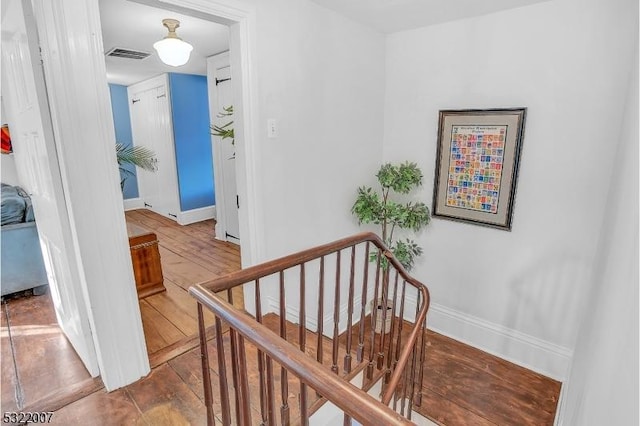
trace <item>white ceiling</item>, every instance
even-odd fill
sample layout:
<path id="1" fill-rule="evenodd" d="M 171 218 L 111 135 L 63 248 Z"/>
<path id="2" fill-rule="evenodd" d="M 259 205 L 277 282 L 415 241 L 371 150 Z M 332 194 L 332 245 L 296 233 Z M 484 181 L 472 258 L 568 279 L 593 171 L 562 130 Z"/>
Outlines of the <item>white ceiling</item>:
<path id="1" fill-rule="evenodd" d="M 385 33 L 391 33 L 455 20 L 483 15 L 503 10 L 521 7 L 550 0 L 311 0 L 316 3 Z"/>
<path id="2" fill-rule="evenodd" d="M 108 83 L 129 85 L 166 72 L 171 72 L 206 75 L 206 58 L 229 49 L 229 34 L 228 27 L 217 23 L 124 0 L 99 0 L 103 38 L 105 53 L 115 47 L 149 52 L 153 55 L 141 60 L 105 57 Z M 187 64 L 180 67 L 170 67 L 161 62 L 151 45 L 166 36 L 167 30 L 162 24 L 163 18 L 172 18 L 180 20 L 180 27 L 175 31 L 179 37 L 193 45 L 194 49 Z"/>
<path id="3" fill-rule="evenodd" d="M 164 10 L 127 0 L 99 0 L 105 53 L 115 47 L 145 51 L 153 54 L 147 58 L 140 60 L 106 57 L 107 79 L 110 83 L 129 85 L 165 72 L 173 72 L 206 75 L 206 57 L 229 50 L 229 32 L 227 26 L 198 18 Z M 311 0 L 316 3 L 385 33 L 390 33 L 454 20 L 487 14 L 507 9 L 525 6 L 551 0 Z M 158 58 L 152 46 L 154 42 L 164 37 L 167 33 L 161 22 L 165 17 L 177 19 L 182 23 L 177 30 L 177 35 L 194 46 L 190 61 L 185 65 L 177 68 L 164 65 Z"/>

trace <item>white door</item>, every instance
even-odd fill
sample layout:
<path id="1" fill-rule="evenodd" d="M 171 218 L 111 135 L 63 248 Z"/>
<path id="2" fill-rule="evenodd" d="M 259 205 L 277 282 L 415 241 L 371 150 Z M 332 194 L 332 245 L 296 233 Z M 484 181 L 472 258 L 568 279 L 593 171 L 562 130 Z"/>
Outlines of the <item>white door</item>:
<path id="1" fill-rule="evenodd" d="M 43 72 L 40 59 L 37 33 L 30 0 L 8 0 L 3 3 L 2 28 L 2 75 L 3 97 L 9 117 L 9 123 L 15 154 L 16 164 L 21 183 L 31 195 L 52 298 L 59 324 L 91 375 L 95 377 L 99 372 L 86 303 L 82 289 L 84 277 L 80 271 L 68 214 L 50 115 Z"/>
<path id="2" fill-rule="evenodd" d="M 137 146 L 144 146 L 151 149 L 155 152 L 157 161 L 157 169 L 154 173 L 138 169 L 138 179 L 140 194 L 146 208 L 171 219 L 176 220 L 180 211 L 179 204 L 176 166 L 168 86 L 165 76 L 160 76 L 128 87 L 132 128 L 133 144 Z"/>
<path id="3" fill-rule="evenodd" d="M 235 147 L 228 138 L 223 140 L 219 137 L 212 136 L 213 150 L 214 173 L 216 200 L 216 210 L 217 216 L 216 237 L 239 245 L 240 239 L 238 211 L 239 207 L 236 180 L 236 170 Z M 210 119 L 213 124 L 221 126 L 233 120 L 233 116 L 220 117 L 217 115 L 233 104 L 231 74 L 228 52 L 207 59 L 207 74 L 209 93 Z"/>

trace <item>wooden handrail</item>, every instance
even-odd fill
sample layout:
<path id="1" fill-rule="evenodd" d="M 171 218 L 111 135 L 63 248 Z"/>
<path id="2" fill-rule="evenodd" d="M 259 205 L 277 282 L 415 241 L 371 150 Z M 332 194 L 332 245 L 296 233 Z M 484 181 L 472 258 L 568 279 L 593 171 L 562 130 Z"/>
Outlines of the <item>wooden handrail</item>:
<path id="1" fill-rule="evenodd" d="M 375 233 L 365 232 L 308 249 L 200 283 L 189 289 L 190 293 L 234 328 L 236 321 L 243 329 L 238 328 L 238 332 L 284 366 L 289 365 L 273 355 L 274 348 L 284 352 L 278 355 L 289 360 L 295 357 L 299 363 L 291 367 L 303 367 L 311 370 L 291 369 L 292 373 L 299 376 L 302 381 L 315 388 L 318 393 L 327 397 L 351 415 L 352 413 L 339 405 L 343 398 L 349 398 L 342 394 L 334 401 L 337 382 L 342 384 L 341 391 L 349 393 L 348 388 L 358 389 L 349 384 L 345 389 L 345 382 L 336 376 L 337 370 L 336 358 L 333 362 L 333 374 L 326 372 L 304 353 L 304 334 L 300 334 L 300 339 L 302 352 L 288 342 L 262 325 L 259 318 L 255 319 L 246 314 L 235 309 L 214 294 L 225 290 L 230 294 L 233 287 L 254 282 L 259 293 L 258 283 L 260 279 L 277 274 L 280 276 L 280 295 L 281 335 L 283 330 L 284 308 L 283 271 L 297 267 L 301 268 L 300 295 L 301 310 L 299 315 L 304 315 L 304 264 L 319 259 L 322 266 L 325 257 L 335 253 L 337 257 L 336 286 L 339 281 L 340 271 L 340 251 L 347 248 L 352 248 L 352 257 L 358 244 L 366 243 L 365 257 L 368 258 L 369 244 L 373 244 L 378 250 L 377 270 L 374 284 L 377 295 L 378 289 L 377 285 L 382 255 L 405 283 L 415 288 L 418 292 L 417 306 L 414 325 L 400 351 L 399 341 L 391 370 L 387 365 L 388 376 L 379 405 L 388 406 L 401 382 L 407 379 L 405 370 L 423 331 L 430 298 L 427 287 L 410 275 L 392 254 L 380 238 Z M 337 302 L 339 295 L 336 287 L 336 305 L 334 309 L 334 344 L 333 357 L 337 355 Z M 366 292 L 367 269 L 365 266 L 363 291 Z M 320 376 L 312 379 L 309 375 L 318 371 L 323 371 Z M 303 333 L 305 318 L 301 318 L 299 332 Z M 373 352 L 370 352 L 369 367 L 373 369 Z M 360 338 L 358 352 L 362 356 L 362 336 Z M 323 390 L 328 382 L 332 384 L 329 392 Z M 380 351 L 384 345 L 384 333 L 380 340 Z M 365 301 L 363 292 L 362 307 L 362 316 L 364 312 Z M 400 317 L 405 297 L 403 289 Z M 374 333 L 372 328 L 371 341 L 373 346 Z M 357 419 L 362 413 L 356 409 L 359 414 L 352 417 Z M 321 284 L 324 270 L 321 265 Z M 383 296 L 389 297 L 387 288 Z M 317 356 L 322 359 L 321 348 Z M 360 336 L 365 328 L 360 327 Z M 353 301 L 349 300 L 349 310 Z M 354 267 L 352 258 L 351 273 Z M 320 306 L 322 310 L 322 296 Z"/>
<path id="2" fill-rule="evenodd" d="M 190 294 L 228 324 L 247 340 L 295 375 L 303 382 L 307 384 L 317 391 L 350 416 L 365 425 L 410 425 L 414 424 L 406 418 L 331 372 L 323 368 L 307 355 L 247 314 L 238 310 L 228 303 L 218 297 L 203 285 L 197 285 L 189 289 Z"/>
<path id="3" fill-rule="evenodd" d="M 410 283 L 416 288 L 424 287 L 423 284 L 411 277 L 401 264 L 393 257 L 388 249 L 381 239 L 375 233 L 369 232 L 364 232 L 358 234 L 298 252 L 221 276 L 198 284 L 203 287 L 215 292 L 227 290 L 236 286 L 265 277 L 285 269 L 291 268 L 301 264 L 352 246 L 358 244 L 369 241 L 376 245 L 399 272 L 403 279 Z"/>

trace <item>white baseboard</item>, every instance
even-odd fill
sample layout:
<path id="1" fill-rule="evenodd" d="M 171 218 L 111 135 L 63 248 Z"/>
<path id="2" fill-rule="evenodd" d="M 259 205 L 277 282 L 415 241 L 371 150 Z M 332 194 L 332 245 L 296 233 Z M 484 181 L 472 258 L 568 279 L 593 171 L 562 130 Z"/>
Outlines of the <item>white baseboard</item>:
<path id="1" fill-rule="evenodd" d="M 129 199 L 125 199 L 123 200 L 124 208 L 125 211 L 140 209 L 144 208 L 144 201 L 140 198 L 131 198 Z"/>
<path id="2" fill-rule="evenodd" d="M 179 212 L 177 216 L 177 220 L 178 224 L 182 225 L 186 225 L 206 220 L 215 218 L 215 206 L 210 206 L 181 212 Z"/>
<path id="3" fill-rule="evenodd" d="M 330 337 L 333 335 L 333 309 L 330 311 L 325 311 L 323 315 L 323 335 Z M 300 319 L 298 305 L 294 306 L 287 304 L 285 311 L 287 320 L 297 325 Z M 343 333 L 347 329 L 348 309 L 347 304 L 340 307 L 339 318 L 340 318 L 338 328 L 339 333 Z M 313 331 L 318 330 L 317 309 L 313 312 L 308 312 L 306 316 L 306 328 Z M 268 296 L 266 298 L 268 305 L 267 312 L 279 313 L 279 300 Z M 359 321 L 361 310 L 361 298 L 357 297 L 354 300 L 354 310 L 351 318 L 355 321 Z M 365 316 L 369 313 L 371 309 L 367 304 L 365 311 Z"/>
<path id="4" fill-rule="evenodd" d="M 432 303 L 427 316 L 427 325 L 429 329 L 538 373 L 559 381 L 567 381 L 573 352 L 569 349 L 501 325 L 440 305 Z M 409 319 L 413 320 L 416 304 L 416 295 L 406 295 L 405 310 Z M 287 304 L 286 311 L 287 319 L 295 324 L 299 322 L 299 307 Z M 333 311 L 324 314 L 323 329 L 325 335 L 333 333 Z M 306 327 L 311 330 L 317 330 L 317 312 L 307 312 Z M 263 311 L 279 313 L 279 300 L 271 297 L 266 297 L 268 307 Z M 347 308 L 345 304 L 340 310 L 339 333 L 346 331 Z M 359 308 L 354 314 L 354 318 L 359 317 Z M 360 306 L 360 300 L 357 300 L 355 306 Z M 371 309 L 367 305 L 367 315 Z"/>
<path id="5" fill-rule="evenodd" d="M 432 303 L 430 307 L 427 319 L 427 324 L 429 329 L 536 372 L 559 381 L 564 381 L 568 378 L 570 364 L 573 354 L 572 350 L 526 334 L 444 306 Z"/>

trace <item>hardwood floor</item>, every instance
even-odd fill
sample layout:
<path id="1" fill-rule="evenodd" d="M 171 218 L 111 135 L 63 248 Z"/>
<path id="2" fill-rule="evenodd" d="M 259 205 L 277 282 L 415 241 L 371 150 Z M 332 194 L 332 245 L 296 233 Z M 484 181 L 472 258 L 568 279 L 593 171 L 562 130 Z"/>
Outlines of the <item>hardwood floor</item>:
<path id="1" fill-rule="evenodd" d="M 126 212 L 126 220 L 155 233 L 158 239 L 165 287 L 167 291 L 144 298 L 139 302 L 148 354 L 152 357 L 165 350 L 178 348 L 181 342 L 193 341 L 192 337 L 198 333 L 196 302 L 187 292 L 190 286 L 216 277 L 240 269 L 240 251 L 237 245 L 220 241 L 214 238 L 214 220 L 209 220 L 181 227 L 176 222 L 146 210 L 135 210 Z M 240 309 L 244 308 L 242 291 L 238 288 L 234 293 L 233 302 Z M 206 312 L 206 325 L 210 327 L 213 323 L 213 316 Z"/>
<path id="2" fill-rule="evenodd" d="M 57 326 L 49 295 L 12 299 L 2 305 L 1 338 L 2 412 L 19 410 L 18 402 L 24 411 L 54 411 L 51 424 L 136 425 L 158 425 L 205 424 L 200 356 L 197 337 L 196 303 L 184 290 L 195 283 L 238 269 L 240 265 L 238 247 L 212 239 L 212 221 L 182 227 L 167 219 L 146 211 L 133 211 L 126 214 L 127 219 L 155 232 L 159 238 L 166 292 L 148 297 L 140 302 L 143 324 L 152 371 L 148 376 L 133 384 L 109 393 L 104 390 L 99 379 L 91 379 Z M 436 333 L 429 331 L 422 405 L 417 411 L 442 425 L 552 425 L 560 389 L 560 383 Z M 258 418 L 259 402 L 254 401 L 254 423 Z M 236 292 L 233 303 L 242 308 L 241 299 Z M 292 402 L 298 398 L 292 385 L 290 393 Z M 275 324 L 277 316 L 266 321 Z M 212 317 L 208 314 L 207 324 L 211 325 Z M 214 373 L 214 390 L 218 387 Z M 12 363 L 15 355 L 17 371 Z"/>

